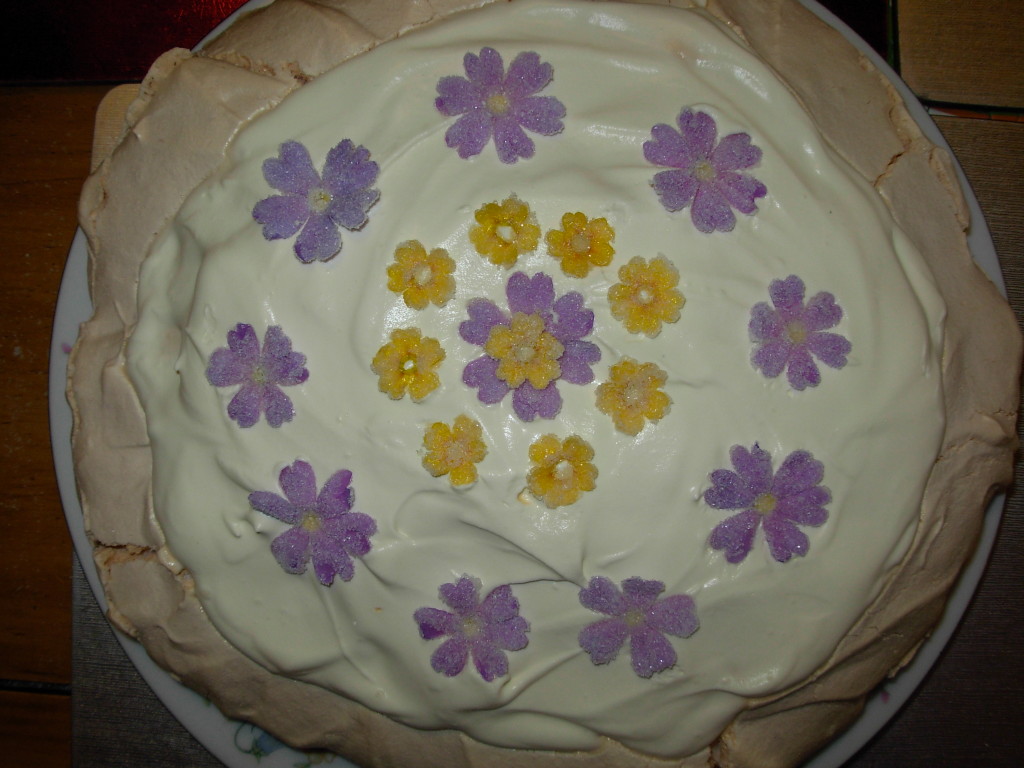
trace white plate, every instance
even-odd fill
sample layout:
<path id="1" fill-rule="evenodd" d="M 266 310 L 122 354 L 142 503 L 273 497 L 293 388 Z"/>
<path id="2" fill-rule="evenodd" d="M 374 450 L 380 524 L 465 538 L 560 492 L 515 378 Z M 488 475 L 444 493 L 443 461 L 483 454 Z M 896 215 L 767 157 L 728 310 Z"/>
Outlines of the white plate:
<path id="1" fill-rule="evenodd" d="M 78 230 L 70 249 L 58 297 L 50 352 L 49 395 L 51 438 L 59 489 L 73 542 L 91 587 L 105 613 L 106 599 L 92 562 L 92 550 L 84 529 L 82 510 L 77 497 L 70 445 L 72 417 L 65 395 L 67 353 L 78 334 L 79 325 L 89 318 L 92 308 L 87 286 L 87 250 L 84 234 Z M 1004 504 L 1004 496 L 998 496 L 988 508 L 978 548 L 954 590 L 942 621 L 908 667 L 874 693 L 858 721 L 807 764 L 806 768 L 839 768 L 867 743 L 904 705 L 932 667 L 959 623 L 977 587 L 992 548 Z M 258 728 L 220 716 L 211 717 L 212 706 L 205 699 L 179 683 L 155 664 L 138 643 L 115 631 L 127 655 L 157 696 L 199 742 L 230 768 L 286 768 L 310 762 L 308 756 L 292 750 Z M 891 80 L 908 105 L 911 114 L 932 142 L 950 149 L 934 122 L 902 81 L 876 53 L 849 28 L 814 0 L 799 1 L 836 29 L 871 60 Z M 1005 295 L 998 259 L 982 211 L 958 163 L 956 167 L 970 210 L 973 223 L 967 241 L 978 264 Z M 268 4 L 270 0 L 252 0 L 212 32 L 207 41 L 225 29 L 243 12 Z M 337 757 L 331 764 L 344 768 L 354 768 L 352 763 Z"/>

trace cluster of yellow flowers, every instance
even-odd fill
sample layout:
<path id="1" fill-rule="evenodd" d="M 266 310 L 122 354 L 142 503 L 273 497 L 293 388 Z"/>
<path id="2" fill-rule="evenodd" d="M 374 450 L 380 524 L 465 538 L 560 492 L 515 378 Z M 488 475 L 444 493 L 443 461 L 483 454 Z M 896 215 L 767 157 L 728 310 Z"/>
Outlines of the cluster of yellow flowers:
<path id="1" fill-rule="evenodd" d="M 679 273 L 664 255 L 648 260 L 637 256 L 618 269 L 618 281 L 607 291 L 611 313 L 631 333 L 657 337 L 664 323 L 675 323 L 686 300 L 678 289 Z M 495 324 L 483 349 L 498 363 L 495 375 L 514 389 L 526 382 L 539 391 L 560 377 L 563 346 L 538 316 L 514 312 L 508 324 Z M 661 420 L 670 409 L 671 399 L 663 390 L 668 374 L 656 365 L 625 357 L 609 369 L 609 379 L 596 388 L 596 406 L 624 433 L 635 437 L 647 423 Z M 595 489 L 597 473 L 592 446 L 576 434 L 562 440 L 550 433 L 533 442 L 528 453 L 533 466 L 527 476 L 528 489 L 535 497 L 551 508 L 575 503 L 582 493 Z M 396 401 L 407 394 L 418 403 L 441 384 L 436 370 L 446 355 L 437 339 L 424 337 L 418 328 L 395 329 L 373 359 L 371 368 L 379 377 L 379 389 Z M 387 268 L 387 288 L 401 296 L 408 307 L 422 311 L 429 305 L 444 306 L 455 293 L 455 262 L 443 248 L 428 250 L 416 239 L 397 245 L 393 261 Z M 488 203 L 477 210 L 469 238 L 477 252 L 498 267 L 511 268 L 521 255 L 537 249 L 542 233 L 529 206 L 514 195 L 500 202 Z M 477 465 L 487 454 L 480 423 L 461 414 L 450 424 L 435 422 L 425 430 L 423 467 L 434 477 L 447 476 L 454 487 L 470 486 L 478 479 Z M 595 267 L 608 267 L 613 260 L 615 231 L 605 218 L 590 219 L 580 211 L 563 214 L 560 229 L 549 230 L 544 238 L 549 252 L 567 275 L 583 278 Z"/>

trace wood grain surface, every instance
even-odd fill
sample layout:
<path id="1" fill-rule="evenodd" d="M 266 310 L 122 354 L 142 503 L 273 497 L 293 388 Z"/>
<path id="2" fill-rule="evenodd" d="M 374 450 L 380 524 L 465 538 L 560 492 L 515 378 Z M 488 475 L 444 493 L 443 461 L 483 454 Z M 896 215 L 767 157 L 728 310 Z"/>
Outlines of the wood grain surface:
<path id="1" fill-rule="evenodd" d="M 95 112 L 109 85 L 0 86 L 0 267 L 5 278 L 0 282 L 0 398 L 0 656 L 0 754 L 5 765 L 71 766 L 71 548 L 54 480 L 47 415 L 47 375 L 51 325 L 63 266 L 76 226 L 77 194 L 89 168 Z M 1024 515 L 1019 495 L 1012 496 L 989 569 L 968 615 L 942 660 L 906 710 L 852 763 L 858 768 L 889 768 L 893 766 L 1017 766 L 1024 743 L 1024 669 L 1019 628 L 1024 624 Z M 987 107 L 1024 107 L 1024 85 L 1020 73 L 1021 3 L 1017 0 L 898 0 L 901 71 L 920 95 L 934 100 Z M 937 121 L 963 165 L 990 225 L 1019 323 L 1024 314 L 1024 123 L 944 116 Z"/>
<path id="2" fill-rule="evenodd" d="M 1024 77 L 1021 72 L 1024 55 L 1024 4 L 1017 0 L 992 0 L 988 2 L 961 0 L 897 0 L 900 74 L 920 98 L 940 102 L 1003 108 L 1024 109 Z"/>

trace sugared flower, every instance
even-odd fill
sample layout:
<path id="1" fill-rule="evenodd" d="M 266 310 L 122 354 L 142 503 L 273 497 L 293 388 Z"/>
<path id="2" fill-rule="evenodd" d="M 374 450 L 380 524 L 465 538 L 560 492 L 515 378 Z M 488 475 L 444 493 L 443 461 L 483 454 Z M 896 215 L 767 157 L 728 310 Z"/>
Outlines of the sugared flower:
<path id="1" fill-rule="evenodd" d="M 598 470 L 591 462 L 595 454 L 591 446 L 579 436 L 573 435 L 563 441 L 553 434 L 547 434 L 534 441 L 529 448 L 529 458 L 534 465 L 527 474 L 527 486 L 530 493 L 550 508 L 574 504 L 582 493 L 595 490 Z"/>
<path id="2" fill-rule="evenodd" d="M 785 458 L 777 472 L 773 474 L 771 456 L 756 444 L 750 450 L 738 445 L 731 448 L 730 457 L 735 471 L 720 468 L 710 474 L 712 485 L 704 494 L 705 502 L 713 508 L 723 510 L 742 510 L 714 527 L 709 540 L 711 548 L 724 551 L 727 562 L 738 563 L 745 559 L 753 546 L 756 532 L 761 525 L 772 557 L 779 562 L 787 562 L 793 555 L 804 556 L 809 548 L 808 538 L 796 525 L 821 526 L 829 517 L 825 505 L 832 501 L 829 489 L 820 485 L 824 475 L 824 466 L 807 451 L 794 451 Z"/>
<path id="3" fill-rule="evenodd" d="M 364 557 L 371 549 L 370 537 L 377 532 L 376 522 L 369 515 L 351 511 L 354 500 L 354 489 L 350 486 L 352 474 L 347 470 L 335 471 L 318 493 L 314 470 L 306 461 L 298 460 L 283 469 L 278 478 L 284 497 L 269 491 L 255 491 L 248 496 L 251 508 L 293 526 L 273 540 L 270 549 L 283 569 L 290 574 L 303 574 L 311 561 L 316 575 L 322 585 L 331 586 L 336 575 L 346 582 L 352 579 L 354 572 L 353 558 Z"/>
<path id="4" fill-rule="evenodd" d="M 561 374 L 559 360 L 564 353 L 564 347 L 546 328 L 542 315 L 517 312 L 512 314 L 509 325 L 494 325 L 483 349 L 490 357 L 498 361 L 496 376 L 507 383 L 512 388 L 516 388 L 528 380 L 534 389 L 542 390 Z"/>
<path id="5" fill-rule="evenodd" d="M 423 459 L 423 465 L 435 478 L 448 474 L 451 485 L 458 487 L 471 485 L 477 480 L 477 472 L 476 465 L 486 456 L 487 450 L 482 438 L 482 428 L 479 422 L 465 415 L 459 415 L 451 426 L 442 422 L 435 422 L 425 432 L 423 443 L 427 452 Z"/>
<path id="6" fill-rule="evenodd" d="M 647 420 L 658 421 L 668 412 L 672 400 L 661 389 L 667 380 L 667 373 L 653 363 L 641 363 L 627 357 L 610 368 L 610 380 L 598 386 L 596 394 L 598 410 L 611 416 L 617 428 L 624 433 L 635 436 L 642 430 Z"/>
<path id="7" fill-rule="evenodd" d="M 379 199 L 379 191 L 371 188 L 378 177 L 378 165 L 371 160 L 369 150 L 346 139 L 328 152 L 322 175 L 316 172 L 306 146 L 296 141 L 284 142 L 279 149 L 279 157 L 266 159 L 263 164 L 263 175 L 268 184 L 282 194 L 263 199 L 254 207 L 252 215 L 263 227 L 264 237 L 268 240 L 289 238 L 299 232 L 294 248 L 297 258 L 304 263 L 329 260 L 342 248 L 339 226 L 352 231 L 362 228 L 367 220 L 367 210 Z"/>
<path id="8" fill-rule="evenodd" d="M 666 124 L 658 124 L 652 127 L 652 140 L 643 143 L 644 157 L 653 164 L 674 169 L 657 173 L 651 181 L 661 203 L 669 211 L 674 212 L 690 206 L 691 219 L 700 232 L 731 231 L 737 222 L 732 208 L 749 215 L 757 212 L 756 199 L 764 197 L 767 191 L 765 185 L 742 171 L 756 165 L 763 154 L 746 133 L 729 134 L 718 143 L 716 121 L 704 112 L 683 109 L 677 117 L 678 131 Z"/>
<path id="9" fill-rule="evenodd" d="M 206 372 L 207 380 L 216 387 L 241 386 L 227 406 L 227 414 L 242 427 L 251 427 L 258 422 L 261 414 L 265 414 L 268 425 L 278 427 L 295 417 L 291 399 L 281 391 L 280 387 L 301 384 L 308 378 L 305 355 L 292 350 L 291 342 L 278 325 L 267 328 L 262 347 L 252 326 L 240 322 L 227 335 L 228 348 L 219 348 L 212 353 Z"/>
<path id="10" fill-rule="evenodd" d="M 542 62 L 536 52 L 522 52 L 517 55 L 505 73 L 501 54 L 489 47 L 484 47 L 478 56 L 468 52 L 463 59 L 466 77 L 448 76 L 441 78 L 437 85 L 436 109 L 447 117 L 460 116 L 444 135 L 447 146 L 456 149 L 460 157 L 465 159 L 479 154 L 493 136 L 499 158 L 503 163 L 510 164 L 534 156 L 534 142 L 523 129 L 547 136 L 556 134 L 563 130 L 562 119 L 567 112 L 557 97 L 537 96 L 552 80 L 554 71 L 550 64 Z"/>
<path id="11" fill-rule="evenodd" d="M 615 252 L 611 242 L 616 234 L 605 218 L 597 218 L 590 220 L 581 212 L 563 214 L 561 221 L 562 229 L 549 231 L 545 238 L 550 255 L 560 261 L 563 270 L 566 274 L 577 277 L 585 277 L 593 266 L 605 267 L 610 264 Z"/>
<path id="12" fill-rule="evenodd" d="M 624 643 L 629 640 L 632 669 L 639 677 L 648 678 L 675 665 L 677 658 L 676 651 L 664 635 L 686 638 L 691 636 L 699 627 L 694 601 L 689 595 L 681 594 L 657 599 L 665 589 L 663 582 L 632 577 L 622 581 L 621 590 L 610 580 L 604 577 L 593 577 L 579 593 L 580 602 L 586 608 L 609 617 L 589 625 L 579 633 L 579 643 L 596 665 L 609 663 L 615 659 Z"/>
<path id="13" fill-rule="evenodd" d="M 392 330 L 389 341 L 380 348 L 372 361 L 371 368 L 379 377 L 379 389 L 393 399 L 401 399 L 407 391 L 414 402 L 419 402 L 439 386 L 440 380 L 436 370 L 445 357 L 445 353 L 437 339 L 423 336 L 418 328 Z"/>
<path id="14" fill-rule="evenodd" d="M 508 584 L 495 588 L 480 602 L 478 582 L 464 575 L 455 583 L 442 584 L 439 590 L 439 597 L 452 611 L 446 611 L 431 607 L 422 607 L 413 613 L 424 641 L 442 637 L 448 638 L 431 654 L 431 665 L 434 670 L 450 677 L 458 675 L 464 668 L 470 657 L 482 678 L 488 682 L 508 674 L 508 659 L 505 652 L 521 650 L 528 644 L 529 623 L 519 615 L 519 603 Z"/>
<path id="15" fill-rule="evenodd" d="M 493 264 L 507 268 L 515 264 L 519 255 L 532 251 L 537 247 L 540 236 L 540 230 L 528 205 L 513 194 L 500 203 L 494 202 L 488 203 L 475 211 L 474 216 L 477 223 L 470 229 L 469 238 L 478 253 L 485 257 Z"/>
<path id="16" fill-rule="evenodd" d="M 769 292 L 774 308 L 765 302 L 760 302 L 752 308 L 749 329 L 751 340 L 757 345 L 751 357 L 753 365 L 768 378 L 775 378 L 785 370 L 789 384 L 797 391 L 820 384 L 820 372 L 814 358 L 833 368 L 839 369 L 845 366 L 852 345 L 844 336 L 826 330 L 836 326 L 844 315 L 831 293 L 819 292 L 804 305 L 805 285 L 795 274 L 783 280 L 775 280 L 770 284 Z"/>
<path id="17" fill-rule="evenodd" d="M 666 258 L 660 255 L 649 262 L 638 255 L 618 270 L 619 281 L 607 291 L 612 315 L 622 322 L 630 333 L 642 333 L 653 338 L 661 332 L 662 324 L 677 322 L 686 298 L 676 289 L 679 279 L 678 269 Z"/>
<path id="18" fill-rule="evenodd" d="M 600 360 L 600 350 L 595 344 L 582 340 L 593 330 L 594 314 L 584 307 L 582 295 L 571 291 L 556 300 L 551 277 L 539 272 L 532 278 L 518 271 L 508 279 L 506 294 L 510 313 L 506 314 L 488 299 L 472 299 L 467 306 L 469 319 L 460 325 L 459 332 L 465 341 L 482 347 L 487 354 L 470 362 L 463 371 L 463 383 L 478 390 L 478 400 L 491 405 L 500 401 L 511 391 L 513 408 L 522 421 L 532 421 L 535 417 L 552 418 L 560 411 L 562 399 L 556 385 L 558 379 L 581 385 L 590 383 L 594 377 L 591 365 Z"/>
<path id="19" fill-rule="evenodd" d="M 444 249 L 438 248 L 432 250 L 428 253 L 420 241 L 412 240 L 400 244 L 396 249 L 394 255 L 394 262 L 387 267 L 388 282 L 387 286 L 389 290 L 401 294 L 407 306 L 418 310 L 423 309 L 431 302 L 437 306 L 442 306 L 449 300 L 455 289 L 455 281 L 452 275 L 455 269 L 455 263 Z"/>

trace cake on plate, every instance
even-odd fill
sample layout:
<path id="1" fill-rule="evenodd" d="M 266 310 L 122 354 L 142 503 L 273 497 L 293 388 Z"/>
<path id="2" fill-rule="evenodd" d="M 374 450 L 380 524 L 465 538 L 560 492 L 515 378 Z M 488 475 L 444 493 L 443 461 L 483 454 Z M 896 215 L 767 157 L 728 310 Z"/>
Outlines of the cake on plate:
<path id="1" fill-rule="evenodd" d="M 90 179 L 81 198 L 95 309 L 73 352 L 70 384 L 78 487 L 115 624 L 142 641 L 155 660 L 234 717 L 254 722 L 295 746 L 331 749 L 361 765 L 792 766 L 804 760 L 855 719 L 868 693 L 905 663 L 933 626 L 974 543 L 990 493 L 1010 480 L 1020 345 L 1013 315 L 966 249 L 968 216 L 949 157 L 925 138 L 890 85 L 853 47 L 799 4 L 785 0 L 641 3 L 568 0 L 393 2 L 280 0 L 241 19 L 200 52 L 172 51 L 157 61 L 128 114 L 120 143 Z"/>

